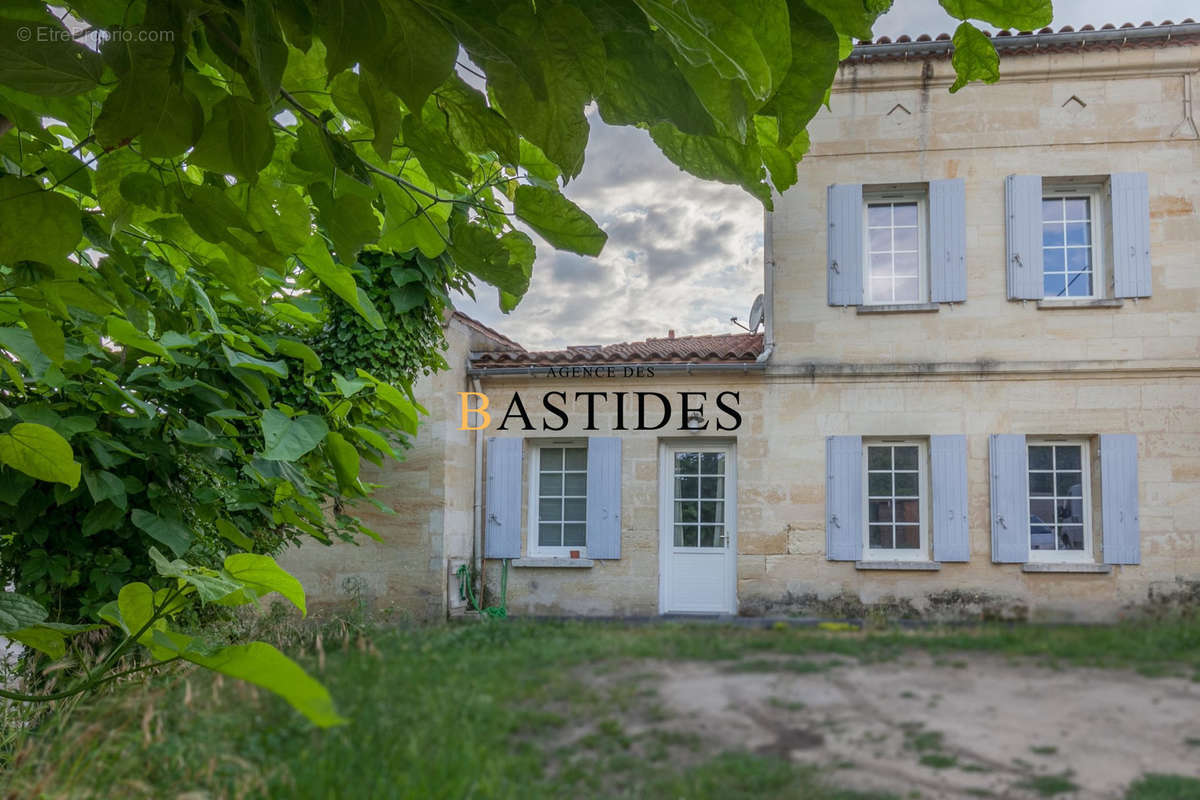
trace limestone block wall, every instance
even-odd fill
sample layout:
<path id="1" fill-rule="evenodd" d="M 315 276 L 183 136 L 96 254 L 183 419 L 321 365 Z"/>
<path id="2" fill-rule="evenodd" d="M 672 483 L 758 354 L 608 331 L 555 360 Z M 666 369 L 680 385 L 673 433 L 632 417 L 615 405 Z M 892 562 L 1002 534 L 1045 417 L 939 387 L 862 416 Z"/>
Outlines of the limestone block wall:
<path id="1" fill-rule="evenodd" d="M 973 85 L 949 95 L 950 67 L 947 60 L 843 64 L 827 110 L 822 110 L 808 127 L 813 145 L 799 167 L 799 183 L 778 199 L 771 219 L 776 263 L 774 316 L 775 364 L 835 362 L 871 363 L 1101 361 L 1196 365 L 1200 347 L 1200 277 L 1195 247 L 1200 238 L 1200 144 L 1188 123 L 1186 97 L 1200 61 L 1200 47 L 1177 46 L 1045 56 L 1008 56 L 1002 60 L 999 84 Z M 1149 180 L 1153 296 L 1112 309 L 1039 309 L 1036 303 L 1006 300 L 1004 177 L 1010 173 L 1050 176 L 1102 176 L 1121 171 L 1146 171 Z M 966 191 L 967 300 L 932 313 L 866 316 L 826 305 L 826 186 L 833 183 L 885 184 L 962 177 Z"/>
<path id="2" fill-rule="evenodd" d="M 1148 378 L 1121 374 L 1020 379 L 971 375 L 902 380 L 805 378 L 751 374 L 728 376 L 683 376 L 640 382 L 485 381 L 494 403 L 519 389 L 524 399 L 549 391 L 682 391 L 740 391 L 743 426 L 728 437 L 736 441 L 738 480 L 738 607 L 742 614 L 836 613 L 825 601 L 844 595 L 867 604 L 905 602 L 921 613 L 945 604 L 947 613 L 961 612 L 953 598 L 971 597 L 1010 614 L 1050 619 L 1112 619 L 1127 607 L 1146 603 L 1150 590 L 1171 592 L 1185 582 L 1200 582 L 1200 379 L 1190 375 Z M 1142 564 L 1114 567 L 1110 574 L 1037 574 L 1023 572 L 1019 564 L 992 564 L 990 549 L 988 434 L 1001 432 L 1088 436 L 1127 431 L 1138 434 Z M 971 554 L 967 564 L 943 564 L 938 572 L 861 571 L 851 562 L 828 562 L 825 551 L 825 436 L 841 434 L 923 437 L 947 432 L 967 435 Z M 507 603 L 513 615 L 652 615 L 658 613 L 659 537 L 658 443 L 704 435 L 677 432 L 612 432 L 615 411 L 598 414 L 596 435 L 619 435 L 623 438 L 622 557 L 587 569 L 510 568 Z M 583 403 L 568 405 L 572 426 L 555 437 L 585 436 Z M 1100 496 L 1093 494 L 1096 553 L 1102 548 Z M 485 570 L 492 597 L 499 588 L 499 562 L 488 561 Z M 496 419 L 488 435 L 534 437 L 549 434 L 495 431 Z M 532 421 L 539 427 L 542 417 L 530 407 Z"/>
<path id="3" fill-rule="evenodd" d="M 362 536 L 354 543 L 336 542 L 328 547 L 312 539 L 280 556 L 280 564 L 295 575 L 306 589 L 311 609 L 343 609 L 361 601 L 372 614 L 401 616 L 420 621 L 442 620 L 446 615 L 447 558 L 471 556 L 472 541 L 474 441 L 471 432 L 457 430 L 458 392 L 468 390 L 465 369 L 471 332 L 455 319 L 444 329 L 449 347 L 444 355 L 451 369 L 418 379 L 413 392 L 430 413 L 421 419 L 418 435 L 400 462 L 386 462 L 380 467 L 363 462 L 362 481 L 379 485 L 373 496 L 396 513 L 384 513 L 365 503 L 352 510 L 383 539 L 381 543 Z"/>

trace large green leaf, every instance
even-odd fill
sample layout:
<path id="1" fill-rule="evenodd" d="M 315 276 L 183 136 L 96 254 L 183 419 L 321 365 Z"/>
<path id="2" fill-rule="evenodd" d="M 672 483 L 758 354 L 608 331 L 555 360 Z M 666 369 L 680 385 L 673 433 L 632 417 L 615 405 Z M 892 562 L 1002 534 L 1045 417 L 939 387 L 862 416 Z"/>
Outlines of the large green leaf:
<path id="1" fill-rule="evenodd" d="M 191 530 L 184 524 L 176 520 L 163 517 L 143 509 L 135 509 L 131 512 L 130 519 L 133 524 L 152 538 L 168 547 L 177 556 L 182 556 L 190 547 L 193 537 Z"/>
<path id="2" fill-rule="evenodd" d="M 339 432 L 332 431 L 327 435 L 325 447 L 327 456 L 334 470 L 339 487 L 344 492 L 348 493 L 357 490 L 357 482 L 360 466 L 360 459 L 357 450 Z"/>
<path id="3" fill-rule="evenodd" d="M 971 81 L 980 80 L 986 83 L 995 83 L 999 78 L 999 57 L 989 38 L 966 21 L 958 26 L 953 36 L 954 51 L 952 57 L 952 64 L 956 72 L 956 79 L 949 91 L 955 93 Z"/>
<path id="4" fill-rule="evenodd" d="M 318 32 L 325 47 L 327 75 L 330 79 L 381 46 L 385 37 L 387 22 L 379 0 L 318 0 L 315 11 Z"/>
<path id="5" fill-rule="evenodd" d="M 785 145 L 790 144 L 819 110 L 834 79 L 840 58 L 838 34 L 828 19 L 814 12 L 803 4 L 793 4 L 791 11 L 791 49 L 796 56 L 770 103 L 770 110 L 776 115 L 779 125 L 779 141 Z"/>
<path id="6" fill-rule="evenodd" d="M 12 265 L 21 260 L 38 261 L 49 264 L 60 264 L 78 245 L 82 236 L 82 228 L 79 208 L 65 194 L 45 190 L 33 179 L 5 175 L 0 178 L 0 245 L 0 264 Z"/>
<path id="7" fill-rule="evenodd" d="M 75 42 L 67 29 L 61 26 L 11 19 L 0 18 L 0 83 L 30 94 L 47 96 L 74 95 L 91 90 L 99 84 L 103 68 L 99 54 Z"/>
<path id="8" fill-rule="evenodd" d="M 292 461 L 299 459 L 321 443 L 328 432 L 328 426 L 320 416 L 305 414 L 293 419 L 276 409 L 269 409 L 262 414 L 261 424 L 265 445 L 263 457 L 269 460 Z"/>
<path id="9" fill-rule="evenodd" d="M 534 143 L 569 178 L 578 175 L 582 168 L 589 130 L 583 107 L 603 88 L 605 54 L 602 39 L 579 9 L 568 6 L 553 6 L 539 10 L 536 15 L 522 5 L 509 6 L 503 16 L 503 24 L 518 35 L 529 49 L 529 54 L 538 60 L 543 88 L 531 82 L 519 66 L 504 60 L 488 64 L 488 90 L 493 93 L 502 112 L 517 131 Z"/>
<path id="10" fill-rule="evenodd" d="M 514 200 L 514 210 L 518 218 L 525 222 L 554 247 L 589 256 L 599 255 L 608 237 L 585 212 L 558 191 L 530 185 L 522 185 L 517 188 Z"/>
<path id="11" fill-rule="evenodd" d="M 458 52 L 458 42 L 442 23 L 412 0 L 392 0 L 384 6 L 387 19 L 386 35 L 382 30 L 376 34 L 383 43 L 365 59 L 369 71 L 379 78 L 380 82 L 401 98 L 410 111 L 418 113 L 433 90 L 444 82 L 452 73 Z"/>
<path id="12" fill-rule="evenodd" d="M 49 360 L 56 364 L 61 364 L 65 357 L 65 338 L 60 325 L 43 310 L 29 308 L 22 312 L 22 318 L 30 332 L 36 345 Z"/>
<path id="13" fill-rule="evenodd" d="M 224 562 L 224 570 L 236 581 L 253 590 L 260 597 L 270 592 L 277 592 L 298 608 L 304 616 L 307 612 L 304 589 L 298 580 L 279 566 L 270 556 L 250 553 L 238 553 L 227 556 Z"/>
<path id="14" fill-rule="evenodd" d="M 450 137 L 459 148 L 465 151 L 479 153 L 491 151 L 496 153 L 505 163 L 516 164 L 520 153 L 516 134 L 506 119 L 496 111 L 488 106 L 483 94 L 469 86 L 456 75 L 452 75 L 446 83 L 436 91 L 435 99 L 438 107 L 446 116 Z"/>
<path id="15" fill-rule="evenodd" d="M 528 288 L 530 275 L 513 262 L 509 250 L 502 241 L 483 228 L 460 221 L 452 230 L 452 244 L 450 251 L 458 265 L 472 274 L 504 291 L 522 297 Z"/>
<path id="16" fill-rule="evenodd" d="M 596 101 L 602 120 L 611 125 L 671 123 L 684 132 L 699 135 L 712 135 L 717 132 L 712 118 L 668 53 L 656 45 L 648 31 L 615 31 L 605 35 L 604 42 L 607 53 L 605 83 Z"/>
<path id="17" fill-rule="evenodd" d="M 81 465 L 75 461 L 70 444 L 59 434 L 51 428 L 41 424 L 22 422 L 16 424 L 6 433 L 0 434 L 0 463 L 39 480 L 61 483 L 73 489 L 78 485 L 81 475 Z"/>
<path id="18" fill-rule="evenodd" d="M 773 92 L 792 60 L 788 38 L 787 7 L 784 0 L 753 0 L 749 2 L 727 3 L 719 0 L 635 0 L 647 17 L 665 33 L 682 59 L 694 66 L 711 66 L 721 78 L 739 80 L 754 98 L 764 102 Z"/>
<path id="19" fill-rule="evenodd" d="M 287 59 L 288 51 L 273 3 L 262 0 L 245 0 L 245 33 L 242 51 L 247 57 L 248 68 L 243 74 L 248 76 L 248 81 L 257 98 L 264 102 L 274 101 L 278 95 Z"/>
<path id="20" fill-rule="evenodd" d="M 69 624 L 45 622 L 2 633 L 5 637 L 56 659 L 63 657 L 66 652 L 65 642 L 68 636 L 105 627 L 99 624 Z"/>
<path id="21" fill-rule="evenodd" d="M 771 207 L 771 197 L 769 188 L 763 181 L 762 158 L 754 137 L 749 139 L 747 145 L 754 144 L 752 148 L 727 138 L 692 136 L 683 133 L 669 124 L 664 123 L 651 128 L 651 136 L 662 151 L 671 161 L 687 171 L 699 177 L 739 185 L 761 200 L 766 206 Z"/>
<path id="22" fill-rule="evenodd" d="M 279 695 L 311 721 L 322 728 L 344 724 L 348 721 L 336 713 L 328 691 L 294 662 L 270 645 L 260 642 L 230 646 L 210 655 L 186 646 L 191 643 L 187 637 L 159 635 L 158 641 L 164 644 L 170 640 L 179 655 L 187 660 L 220 673 L 261 687 Z"/>
<path id="23" fill-rule="evenodd" d="M 219 173 L 232 175 L 243 180 L 253 180 L 270 161 L 274 146 L 274 138 L 271 130 L 268 109 L 241 97 L 229 96 L 217 105 L 196 146 L 188 158 L 191 163 Z"/>
<path id="24" fill-rule="evenodd" d="M 998 27 L 1032 31 L 1050 25 L 1053 15 L 1052 0 L 939 0 L 942 7 L 952 16 L 959 20 L 978 19 L 989 23 Z"/>
<path id="25" fill-rule="evenodd" d="M 314 274 L 319 281 L 354 308 L 376 329 L 383 329 L 383 322 L 378 311 L 355 281 L 353 273 L 346 267 L 334 262 L 324 242 L 318 237 L 313 237 L 309 242 L 297 255 L 306 268 Z"/>
<path id="26" fill-rule="evenodd" d="M 22 628 L 40 623 L 46 619 L 48 615 L 47 610 L 34 600 L 24 595 L 11 591 L 0 591 L 0 634 L 5 634 Z"/>
<path id="27" fill-rule="evenodd" d="M 243 585 L 239 580 L 212 569 L 192 565 L 181 559 L 167 560 L 156 548 L 150 547 L 149 554 L 156 571 L 162 576 L 176 578 L 195 588 L 197 595 L 205 602 L 217 602 L 233 594 L 241 592 Z"/>

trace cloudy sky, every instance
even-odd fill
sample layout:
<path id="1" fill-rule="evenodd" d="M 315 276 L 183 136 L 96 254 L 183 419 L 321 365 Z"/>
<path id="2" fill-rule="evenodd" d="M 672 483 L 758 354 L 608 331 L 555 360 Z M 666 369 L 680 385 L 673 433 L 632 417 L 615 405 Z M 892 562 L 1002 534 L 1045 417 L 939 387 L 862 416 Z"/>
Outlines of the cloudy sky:
<path id="1" fill-rule="evenodd" d="M 762 289 L 762 206 L 739 189 L 690 177 L 662 156 L 644 131 L 626 127 L 609 127 L 593 117 L 583 173 L 564 190 L 569 197 L 590 213 L 610 236 L 604 252 L 596 259 L 557 252 L 540 241 L 530 290 L 518 308 L 507 316 L 499 311 L 495 289 L 480 284 L 477 299 L 458 297 L 455 304 L 463 311 L 533 349 L 561 348 L 568 345 L 619 342 L 666 335 L 669 328 L 683 334 L 737 332 L 729 317 L 745 321 L 753 299 Z M 1200 15 L 1196 0 L 1140 0 L 1134 18 L 1128 0 L 1055 0 L 1054 26 L 1132 22 L 1174 20 Z M 955 24 L 934 0 L 896 0 L 893 10 L 876 22 L 875 36 L 951 32 Z"/>

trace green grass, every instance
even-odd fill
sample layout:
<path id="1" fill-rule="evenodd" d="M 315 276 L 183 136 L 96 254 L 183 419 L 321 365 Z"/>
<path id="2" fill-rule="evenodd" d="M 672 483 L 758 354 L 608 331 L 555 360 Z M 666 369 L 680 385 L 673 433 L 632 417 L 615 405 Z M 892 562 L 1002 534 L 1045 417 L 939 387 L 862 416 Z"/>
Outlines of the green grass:
<path id="1" fill-rule="evenodd" d="M 1146 774 L 1132 784 L 1125 795 L 1125 800 L 1194 800 L 1200 797 L 1200 780 L 1193 777 L 1158 774 Z"/>
<path id="2" fill-rule="evenodd" d="M 1142 665 L 1200 668 L 1200 621 L 1184 620 L 1108 628 L 993 626 L 952 630 L 833 632 L 788 627 L 768 629 L 674 623 L 653 625 L 512 621 L 378 632 L 370 640 L 324 643 L 324 654 L 318 657 L 311 632 L 279 644 L 327 684 L 349 726 L 316 731 L 282 702 L 264 692 L 193 670 L 126 686 L 17 736 L 18 756 L 1 765 L 7 790 L 15 797 L 172 797 L 191 791 L 215 797 L 278 798 L 431 798 L 686 797 L 692 800 L 759 797 L 835 800 L 874 798 L 833 787 L 837 772 L 728 748 L 737 746 L 674 730 L 687 724 L 667 719 L 642 660 L 727 662 L 730 667 L 768 660 L 806 673 L 813 662 L 828 670 L 831 656 L 863 662 L 890 659 L 915 648 L 946 656 L 985 651 L 1015 657 L 1052 658 L 1062 664 L 1122 667 Z M 940 735 L 913 724 L 906 737 L 919 758 L 940 754 Z M 1067 776 L 1042 776 L 1037 792 L 1069 791 Z"/>
<path id="3" fill-rule="evenodd" d="M 1044 775 L 1032 776 L 1019 784 L 1022 788 L 1026 788 L 1044 797 L 1051 797 L 1058 794 L 1076 791 L 1079 787 L 1070 779 L 1072 773 L 1068 772 L 1060 775 Z"/>
<path id="4" fill-rule="evenodd" d="M 1032 753 L 1039 755 L 1043 755 L 1047 756 L 1057 754 L 1058 748 L 1055 746 L 1046 745 L 1048 746 L 1032 746 L 1029 748 Z"/>

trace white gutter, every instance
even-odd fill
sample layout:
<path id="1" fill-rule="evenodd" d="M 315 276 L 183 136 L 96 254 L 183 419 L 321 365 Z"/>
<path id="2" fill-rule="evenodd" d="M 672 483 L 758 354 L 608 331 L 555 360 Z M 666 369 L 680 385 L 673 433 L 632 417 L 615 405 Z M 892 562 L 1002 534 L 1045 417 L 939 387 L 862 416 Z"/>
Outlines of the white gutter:
<path id="1" fill-rule="evenodd" d="M 755 361 L 765 364 L 771 357 L 775 344 L 773 325 L 775 263 L 773 243 L 773 212 L 764 209 L 764 348 Z"/>
<path id="2" fill-rule="evenodd" d="M 482 517 L 482 486 L 483 446 L 484 438 L 479 430 L 472 432 L 475 442 L 474 477 L 473 545 L 473 556 L 475 567 L 474 571 L 479 580 L 480 592 L 478 596 L 482 599 L 482 590 L 483 586 L 482 569 L 483 554 L 482 545 L 483 522 Z M 472 377 L 471 382 L 471 390 L 481 394 L 481 384 L 478 378 Z M 466 366 L 470 369 L 469 358 Z"/>

